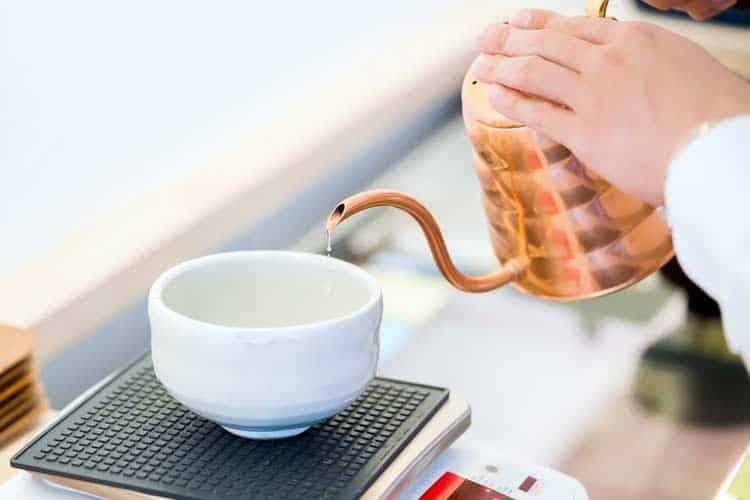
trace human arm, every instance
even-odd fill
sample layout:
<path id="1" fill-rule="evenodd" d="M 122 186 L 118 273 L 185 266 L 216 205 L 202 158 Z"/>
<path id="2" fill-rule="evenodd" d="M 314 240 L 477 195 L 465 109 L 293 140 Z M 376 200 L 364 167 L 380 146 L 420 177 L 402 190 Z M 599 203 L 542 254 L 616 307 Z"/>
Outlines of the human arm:
<path id="1" fill-rule="evenodd" d="M 673 241 L 678 259 L 686 274 L 719 303 L 726 337 L 732 350 L 742 355 L 746 362 L 750 361 L 750 115 L 721 122 L 700 133 L 681 151 L 671 163 L 667 177 L 665 196 L 668 218 L 673 230 Z"/>

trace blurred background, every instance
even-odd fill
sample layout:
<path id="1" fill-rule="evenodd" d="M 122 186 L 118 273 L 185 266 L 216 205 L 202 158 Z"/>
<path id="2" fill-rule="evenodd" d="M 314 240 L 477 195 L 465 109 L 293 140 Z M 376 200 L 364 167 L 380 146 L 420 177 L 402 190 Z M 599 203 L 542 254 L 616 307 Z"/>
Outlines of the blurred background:
<path id="1" fill-rule="evenodd" d="M 325 248 L 324 218 L 340 199 L 366 188 L 385 187 L 407 191 L 422 200 L 438 219 L 458 268 L 480 274 L 498 266 L 485 231 L 485 217 L 460 114 L 460 81 L 474 54 L 473 40 L 484 23 L 506 19 L 525 2 L 511 0 L 370 2 L 284 0 L 277 2 L 6 2 L 0 5 L 2 94 L 0 166 L 0 322 L 37 331 L 39 338 L 36 353 L 46 394 L 54 408 L 61 408 L 89 386 L 149 348 L 145 293 L 159 272 L 186 258 L 222 250 L 285 248 L 322 253 Z M 750 436 L 744 400 L 726 409 L 721 404 L 738 400 L 736 391 L 710 402 L 695 376 L 711 372 L 741 393 L 748 382 L 723 345 L 716 306 L 690 286 L 676 265 L 621 293 L 593 301 L 563 305 L 528 297 L 510 288 L 472 297 L 453 290 L 436 272 L 421 234 L 410 218 L 385 208 L 349 220 L 334 233 L 334 255 L 365 266 L 381 280 L 386 304 L 380 370 L 384 375 L 446 386 L 473 405 L 473 425 L 466 438 L 484 442 L 507 454 L 557 467 L 583 480 L 592 498 L 709 498 L 736 465 Z M 741 4 L 719 20 L 703 24 L 645 9 L 632 0 L 612 1 L 612 14 L 620 19 L 649 19 L 694 38 L 735 70 L 750 77 L 750 38 L 746 26 L 748 10 Z M 537 5 L 575 15 L 583 12 L 584 1 L 548 0 Z"/>

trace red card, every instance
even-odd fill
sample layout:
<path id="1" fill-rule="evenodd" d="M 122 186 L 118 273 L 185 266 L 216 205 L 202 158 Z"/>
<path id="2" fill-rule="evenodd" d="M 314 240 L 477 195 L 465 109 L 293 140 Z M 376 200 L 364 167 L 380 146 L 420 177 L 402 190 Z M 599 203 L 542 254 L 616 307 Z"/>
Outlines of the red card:
<path id="1" fill-rule="evenodd" d="M 422 495 L 420 496 L 420 500 L 514 500 L 512 498 L 479 484 L 450 472 L 446 472 Z"/>

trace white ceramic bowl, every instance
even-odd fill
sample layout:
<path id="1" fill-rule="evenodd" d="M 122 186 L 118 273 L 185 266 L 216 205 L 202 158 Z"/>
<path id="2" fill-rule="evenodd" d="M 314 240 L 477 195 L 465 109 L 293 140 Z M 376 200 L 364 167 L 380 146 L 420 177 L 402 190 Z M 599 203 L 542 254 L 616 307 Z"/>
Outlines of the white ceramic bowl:
<path id="1" fill-rule="evenodd" d="M 153 363 L 156 375 L 173 397 L 195 412 L 218 423 L 230 432 L 248 438 L 269 439 L 293 436 L 342 410 L 360 395 L 375 374 L 379 348 L 379 328 L 382 315 L 382 294 L 376 280 L 362 269 L 340 260 L 319 255 L 277 251 L 247 251 L 211 255 L 182 263 L 162 274 L 151 288 L 148 299 Z"/>

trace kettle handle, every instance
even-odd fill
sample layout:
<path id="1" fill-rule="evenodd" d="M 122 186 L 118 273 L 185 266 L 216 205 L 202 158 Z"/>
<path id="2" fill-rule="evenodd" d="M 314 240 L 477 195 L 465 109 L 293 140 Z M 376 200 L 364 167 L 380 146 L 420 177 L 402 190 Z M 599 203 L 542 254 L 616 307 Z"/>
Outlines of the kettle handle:
<path id="1" fill-rule="evenodd" d="M 586 7 L 586 15 L 594 17 L 606 17 L 609 0 L 587 0 Z"/>

